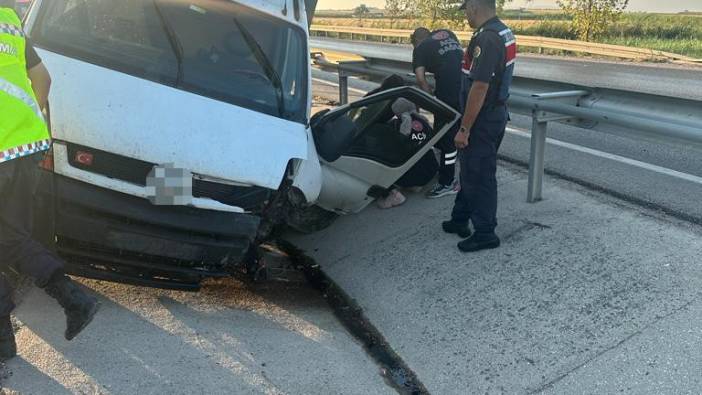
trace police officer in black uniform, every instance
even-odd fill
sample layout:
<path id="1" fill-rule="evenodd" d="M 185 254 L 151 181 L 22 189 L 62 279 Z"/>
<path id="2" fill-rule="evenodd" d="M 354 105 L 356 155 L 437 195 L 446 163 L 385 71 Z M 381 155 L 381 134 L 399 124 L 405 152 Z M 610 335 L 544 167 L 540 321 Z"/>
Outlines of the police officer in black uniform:
<path id="1" fill-rule="evenodd" d="M 461 71 L 461 64 L 463 56 L 463 51 L 460 42 L 454 33 L 446 29 L 440 29 L 432 32 L 422 27 L 416 29 L 410 38 L 414 46 L 413 55 L 413 67 L 419 87 L 431 94 L 435 94 L 437 98 L 460 112 L 464 109 L 460 107 Z M 457 151 L 453 140 L 458 127 L 450 131 L 436 144 L 441 152 L 441 158 L 438 182 L 426 196 L 430 198 L 437 198 L 457 193 L 458 185 L 455 181 L 455 164 L 457 160 Z M 434 73 L 436 88 L 434 93 L 426 79 L 426 72 Z M 436 120 L 435 130 L 441 128 L 443 120 Z"/>
<path id="2" fill-rule="evenodd" d="M 513 33 L 496 15 L 495 0 L 464 0 L 462 7 L 470 25 L 475 31 L 463 60 L 462 105 L 464 113 L 460 128 L 454 140 L 459 152 L 461 191 L 457 197 L 450 221 L 442 223 L 445 232 L 457 234 L 467 239 L 457 245 L 464 253 L 499 247 L 501 241 L 495 233 L 497 200 L 496 162 L 498 150 L 504 135 L 509 116 L 506 104 L 512 79 L 516 54 L 516 42 Z M 471 221 L 475 232 L 472 237 L 468 225 Z"/>

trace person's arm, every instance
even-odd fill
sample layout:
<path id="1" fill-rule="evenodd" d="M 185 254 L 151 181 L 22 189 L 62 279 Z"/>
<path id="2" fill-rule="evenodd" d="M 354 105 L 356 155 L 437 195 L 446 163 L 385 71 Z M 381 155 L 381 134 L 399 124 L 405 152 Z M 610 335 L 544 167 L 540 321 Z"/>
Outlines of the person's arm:
<path id="1" fill-rule="evenodd" d="M 27 72 L 36 98 L 41 109 L 44 110 L 47 105 L 51 82 L 51 79 L 47 69 L 43 64 L 41 59 L 34 48 L 31 40 L 27 39 L 25 49 L 25 53 Z"/>
<path id="2" fill-rule="evenodd" d="M 417 84 L 422 90 L 430 94 L 434 94 L 432 88 L 428 82 L 426 78 L 426 68 L 424 67 L 418 67 L 415 69 L 415 73 Z"/>
<path id="3" fill-rule="evenodd" d="M 427 59 L 427 49 L 426 45 L 421 44 L 415 48 L 413 52 L 413 68 L 416 78 L 416 82 L 419 87 L 424 91 L 430 94 L 433 94 L 433 90 L 426 78 L 426 69 L 430 59 Z"/>
<path id="4" fill-rule="evenodd" d="M 457 148 L 461 149 L 466 148 L 469 144 L 470 132 L 485 103 L 486 98 L 489 88 L 489 84 L 500 64 L 504 59 L 502 39 L 496 34 L 491 32 L 487 32 L 480 35 L 474 49 L 471 73 L 471 77 L 473 81 L 468 95 L 460 128 L 454 140 Z"/>
<path id="5" fill-rule="evenodd" d="M 34 93 L 38 103 L 41 109 L 44 110 L 47 106 L 51 83 L 51 78 L 48 71 L 42 62 L 28 70 L 28 76 L 31 82 Z"/>
<path id="6" fill-rule="evenodd" d="M 489 87 L 489 83 L 478 81 L 474 81 L 469 92 L 463 117 L 460 128 L 456 136 L 454 141 L 458 149 L 462 149 L 467 147 L 469 142 L 470 132 L 484 104 Z"/>

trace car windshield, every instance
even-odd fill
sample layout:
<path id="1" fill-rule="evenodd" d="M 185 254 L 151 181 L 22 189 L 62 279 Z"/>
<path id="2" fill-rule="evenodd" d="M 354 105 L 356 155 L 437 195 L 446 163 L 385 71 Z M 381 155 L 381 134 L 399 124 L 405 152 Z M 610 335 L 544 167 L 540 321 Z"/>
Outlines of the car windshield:
<path id="1" fill-rule="evenodd" d="M 42 48 L 201 95 L 301 123 L 306 122 L 307 98 L 307 49 L 304 31 L 295 25 L 227 0 L 51 0 L 40 14 L 38 28 L 33 31 L 33 39 L 36 45 Z"/>

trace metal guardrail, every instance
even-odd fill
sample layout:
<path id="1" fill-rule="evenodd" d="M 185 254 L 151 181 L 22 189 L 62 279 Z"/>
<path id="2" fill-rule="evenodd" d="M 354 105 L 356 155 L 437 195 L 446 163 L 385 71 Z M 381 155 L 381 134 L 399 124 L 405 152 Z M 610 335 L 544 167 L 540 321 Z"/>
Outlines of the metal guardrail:
<path id="1" fill-rule="evenodd" d="M 673 53 L 649 49 L 588 42 L 532 36 L 516 35 L 518 45 L 523 47 L 542 48 L 605 56 L 623 59 L 636 60 L 667 61 L 674 61 L 692 63 L 702 63 L 702 59 L 697 59 Z M 356 27 L 312 25 L 310 32 L 327 35 L 331 33 L 345 35 L 365 37 L 371 36 L 379 37 L 382 42 L 384 38 L 399 39 L 407 40 L 412 32 L 412 30 L 366 28 Z M 469 41 L 473 32 L 456 32 L 458 38 L 463 41 Z"/>
<path id="2" fill-rule="evenodd" d="M 582 86 L 515 76 L 508 105 L 511 112 L 531 116 L 532 122 L 527 202 L 535 202 L 542 199 L 542 191 L 547 130 L 549 122 L 561 122 L 577 127 L 613 134 L 621 134 L 634 137 L 667 141 L 675 140 L 702 146 L 702 101 L 685 99 L 612 89 L 605 89 L 589 86 Z M 340 101 L 345 104 L 348 100 L 348 78 L 352 75 L 380 78 L 393 74 L 402 75 L 409 83 L 414 81 L 410 62 L 394 59 L 375 58 L 366 55 L 364 61 L 332 63 L 325 60 L 322 54 L 317 54 L 315 62 L 321 67 L 335 69 L 339 74 Z M 350 52 L 339 48 L 343 52 Z"/>

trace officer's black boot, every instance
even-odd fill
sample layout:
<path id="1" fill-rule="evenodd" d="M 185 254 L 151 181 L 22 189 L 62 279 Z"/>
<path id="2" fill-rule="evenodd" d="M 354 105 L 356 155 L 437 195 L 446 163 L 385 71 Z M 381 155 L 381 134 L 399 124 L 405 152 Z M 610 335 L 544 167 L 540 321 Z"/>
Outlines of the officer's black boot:
<path id="1" fill-rule="evenodd" d="M 475 252 L 483 250 L 490 249 L 498 248 L 500 245 L 500 240 L 498 236 L 494 234 L 483 235 L 479 234 L 474 234 L 473 236 L 459 243 L 458 244 L 458 248 L 463 252 Z"/>
<path id="2" fill-rule="evenodd" d="M 463 238 L 467 238 L 471 236 L 471 232 L 469 228 L 467 223 L 465 224 L 457 223 L 452 220 L 450 221 L 446 221 L 442 223 L 442 227 L 445 233 L 456 234 Z"/>
<path id="3" fill-rule="evenodd" d="M 14 332 L 9 314 L 8 316 L 0 317 L 0 361 L 4 361 L 15 357 L 17 352 L 15 339 Z"/>
<path id="4" fill-rule="evenodd" d="M 67 276 L 61 273 L 53 276 L 45 288 L 46 293 L 58 301 L 58 302 L 64 309 L 67 320 L 67 327 L 65 333 L 65 338 L 70 341 L 76 336 L 91 322 L 99 307 L 97 299 L 87 294 L 83 291 Z"/>

